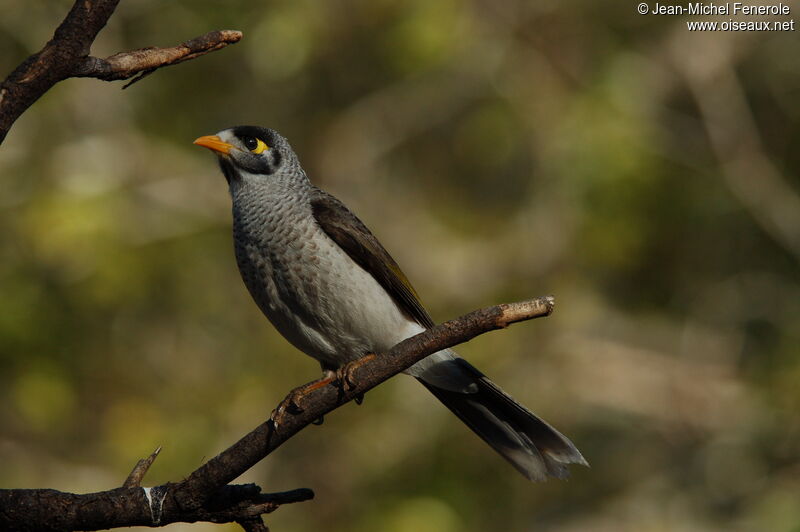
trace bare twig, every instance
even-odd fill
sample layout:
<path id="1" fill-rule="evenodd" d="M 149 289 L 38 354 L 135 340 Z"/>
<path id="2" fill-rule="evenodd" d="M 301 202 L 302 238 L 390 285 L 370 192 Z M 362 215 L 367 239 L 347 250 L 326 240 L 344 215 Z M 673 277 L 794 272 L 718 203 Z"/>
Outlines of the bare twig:
<path id="1" fill-rule="evenodd" d="M 386 353 L 366 359 L 352 371 L 352 386 L 321 381 L 324 385 L 314 388 L 306 385 L 300 403 L 277 423 L 270 419 L 192 473 L 183 481 L 150 488 L 125 487 L 98 493 L 80 495 L 48 490 L 0 490 L 0 530 L 94 530 L 127 526 L 160 526 L 175 522 L 203 521 L 219 523 L 238 522 L 246 531 L 263 532 L 267 529 L 259 517 L 283 504 L 313 499 L 313 492 L 304 489 L 272 494 L 261 494 L 259 487 L 251 484 L 240 486 L 228 484 L 309 424 L 342 405 L 356 398 L 430 354 L 467 341 L 478 335 L 522 321 L 550 315 L 554 305 L 553 297 L 543 297 L 532 300 L 488 307 L 446 322 L 397 344 Z M 147 467 L 140 462 L 128 478 L 130 482 L 140 481 Z M 154 454 L 144 462 L 155 460 Z M 277 410 L 286 410 L 283 403 Z M 287 399 L 297 396 L 291 392 Z"/>
<path id="2" fill-rule="evenodd" d="M 149 457 L 139 460 L 121 487 L 127 488 L 140 486 L 143 478 L 161 451 L 161 447 L 159 445 Z"/>
<path id="3" fill-rule="evenodd" d="M 242 520 L 238 521 L 238 524 L 242 527 L 245 532 L 269 532 L 269 528 L 264 524 L 262 519 L 259 515 L 259 517 L 250 519 Z"/>
<path id="4" fill-rule="evenodd" d="M 242 35 L 239 31 L 226 30 L 211 32 L 171 48 L 150 48 L 115 54 L 105 59 L 89 57 L 91 45 L 117 7 L 119 0 L 77 0 L 44 48 L 21 63 L 0 85 L 0 144 L 4 140 L 13 123 L 34 103 L 55 84 L 71 77 L 93 77 L 105 80 L 127 79 L 139 75 L 134 82 L 161 67 L 179 63 L 222 48 L 241 39 Z"/>
<path id="5" fill-rule="evenodd" d="M 313 491 L 302 489 L 262 495 L 260 488 L 254 484 L 225 486 L 213 494 L 202 506 L 190 510 L 161 506 L 161 499 L 154 493 L 158 488 L 118 488 L 103 492 L 84 494 L 75 494 L 45 489 L 21 490 L 0 490 L 0 529 L 4 531 L 54 531 L 95 530 L 131 526 L 163 526 L 178 522 L 210 522 L 215 523 L 254 522 L 262 514 L 271 512 L 284 504 L 306 501 L 313 498 Z"/>
<path id="6" fill-rule="evenodd" d="M 303 428 L 340 406 L 358 397 L 387 379 L 401 372 L 428 355 L 467 341 L 476 336 L 517 322 L 550 315 L 554 306 L 554 299 L 548 296 L 526 301 L 484 308 L 444 323 L 401 342 L 387 352 L 369 360 L 355 369 L 352 376 L 355 385 L 350 387 L 333 384 L 309 390 L 309 385 L 303 386 L 302 403 L 294 405 L 295 415 L 281 416 L 282 423 L 276 426 L 269 420 L 261 425 L 216 457 L 210 460 L 170 491 L 178 506 L 190 508 L 202 503 L 204 496 L 238 477 Z M 284 409 L 298 394 L 291 392 L 276 411 Z"/>
<path id="7" fill-rule="evenodd" d="M 222 30 L 211 32 L 173 47 L 165 48 L 148 48 L 118 53 L 104 59 L 88 56 L 73 71 L 73 77 L 90 77 L 108 81 L 123 80 L 138 76 L 122 88 L 128 87 L 136 81 L 162 67 L 180 63 L 220 49 L 228 45 L 238 42 L 242 37 L 242 33 L 234 30 Z"/>

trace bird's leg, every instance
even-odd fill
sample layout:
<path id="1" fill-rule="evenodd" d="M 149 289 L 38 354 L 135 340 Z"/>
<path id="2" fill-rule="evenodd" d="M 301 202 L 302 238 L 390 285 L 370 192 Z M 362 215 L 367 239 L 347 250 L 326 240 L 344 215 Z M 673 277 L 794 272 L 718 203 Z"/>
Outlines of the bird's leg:
<path id="1" fill-rule="evenodd" d="M 354 372 L 364 364 L 376 357 L 374 353 L 370 353 L 355 360 L 349 362 L 339 368 L 336 372 L 336 379 L 344 389 L 351 390 L 356 387 L 357 384 L 354 380 Z M 356 398 L 356 401 L 359 405 L 363 400 L 363 395 Z"/>
<path id="2" fill-rule="evenodd" d="M 303 409 L 300 402 L 306 395 L 314 390 L 321 388 L 335 381 L 335 377 L 329 376 L 303 385 L 292 390 L 272 413 L 270 417 L 270 421 L 274 429 L 283 423 L 287 415 L 296 415 L 302 413 Z"/>
<path id="3" fill-rule="evenodd" d="M 272 413 L 270 417 L 271 424 L 274 430 L 283 423 L 287 415 L 296 415 L 304 412 L 300 402 L 308 393 L 333 383 L 339 385 L 343 391 L 355 388 L 354 371 L 377 355 L 370 353 L 356 360 L 349 362 L 335 370 L 323 364 L 323 378 L 294 389 L 286 397 Z M 363 393 L 353 398 L 357 404 L 361 404 L 363 400 Z M 313 423 L 322 425 L 323 417 Z"/>

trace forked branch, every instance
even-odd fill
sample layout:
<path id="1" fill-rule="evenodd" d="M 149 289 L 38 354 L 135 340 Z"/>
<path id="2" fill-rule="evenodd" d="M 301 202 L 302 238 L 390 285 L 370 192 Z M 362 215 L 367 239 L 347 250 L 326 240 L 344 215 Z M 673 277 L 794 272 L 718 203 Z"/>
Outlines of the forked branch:
<path id="1" fill-rule="evenodd" d="M 237 522 L 247 530 L 264 530 L 260 515 L 274 510 L 282 504 L 310 499 L 314 493 L 305 489 L 273 494 L 262 494 L 256 485 L 237 486 L 229 484 L 301 430 L 337 408 L 356 398 L 432 353 L 460 344 L 488 331 L 507 327 L 513 323 L 550 315 L 554 305 L 553 297 L 542 297 L 528 301 L 487 307 L 441 324 L 397 344 L 387 352 L 368 358 L 354 368 L 349 383 L 320 381 L 302 387 L 302 396 L 292 392 L 276 410 L 281 415 L 274 416 L 179 482 L 148 488 L 139 487 L 142 478 L 159 452 L 138 463 L 122 487 L 104 492 L 80 495 L 48 490 L 0 490 L 0 530 L 94 530 L 136 525 L 159 526 L 175 522 Z"/>
<path id="2" fill-rule="evenodd" d="M 89 56 L 91 45 L 116 8 L 120 0 L 77 0 L 72 8 L 43 49 L 27 58 L 0 84 L 0 145 L 16 120 L 24 112 L 55 84 L 71 77 L 92 77 L 108 81 L 134 78 L 127 86 L 159 68 L 195 58 L 237 42 L 242 38 L 241 32 L 229 30 L 214 31 L 169 48 L 148 48 L 118 53 L 104 59 Z"/>

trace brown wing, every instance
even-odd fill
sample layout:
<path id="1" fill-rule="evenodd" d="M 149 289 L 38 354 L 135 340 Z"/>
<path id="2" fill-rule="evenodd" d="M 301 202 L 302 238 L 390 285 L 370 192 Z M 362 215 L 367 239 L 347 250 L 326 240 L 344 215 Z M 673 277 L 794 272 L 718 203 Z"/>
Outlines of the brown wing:
<path id="1" fill-rule="evenodd" d="M 361 267 L 375 278 L 407 316 L 428 328 L 433 327 L 433 321 L 421 304 L 416 293 L 406 277 L 394 260 L 367 227 L 336 198 L 321 190 L 315 189 L 311 202 L 313 215 L 321 229 L 335 242 Z"/>

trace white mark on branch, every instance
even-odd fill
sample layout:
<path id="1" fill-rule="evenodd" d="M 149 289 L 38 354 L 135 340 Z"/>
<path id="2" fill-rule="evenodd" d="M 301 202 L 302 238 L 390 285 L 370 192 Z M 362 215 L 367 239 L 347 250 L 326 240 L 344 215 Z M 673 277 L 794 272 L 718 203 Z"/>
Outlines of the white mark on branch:
<path id="1" fill-rule="evenodd" d="M 163 506 L 163 503 L 167 493 L 167 486 L 157 486 L 152 488 L 143 487 L 144 492 L 147 499 L 151 514 L 151 518 L 153 525 L 159 525 L 160 523 Z"/>
<path id="2" fill-rule="evenodd" d="M 153 518 L 154 520 L 153 514 L 153 510 L 151 492 L 151 488 L 147 487 L 142 487 L 143 490 L 149 506 L 151 513 L 151 518 Z"/>

